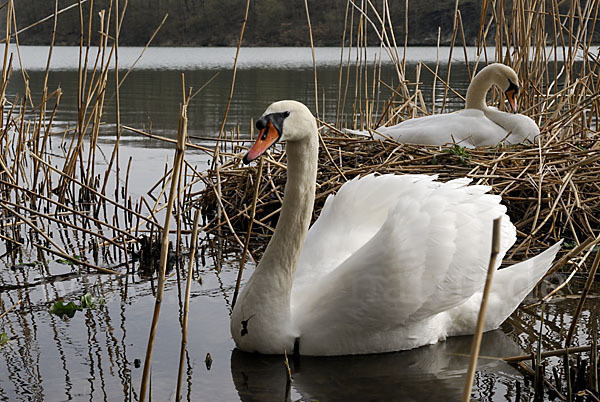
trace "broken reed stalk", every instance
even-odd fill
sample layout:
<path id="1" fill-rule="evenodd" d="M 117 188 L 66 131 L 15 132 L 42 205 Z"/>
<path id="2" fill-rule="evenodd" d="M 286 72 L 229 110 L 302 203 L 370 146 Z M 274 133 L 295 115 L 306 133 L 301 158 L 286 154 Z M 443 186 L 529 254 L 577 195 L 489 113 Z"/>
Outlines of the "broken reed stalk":
<path id="1" fill-rule="evenodd" d="M 185 354 L 187 343 L 187 331 L 189 311 L 189 303 L 191 290 L 191 286 L 193 274 L 193 267 L 197 248 L 198 226 L 201 214 L 201 210 L 197 209 L 194 216 L 193 227 L 190 240 L 191 244 L 186 285 L 182 329 L 182 336 L 180 354 L 178 376 L 176 394 L 176 401 L 181 401 L 181 388 L 183 376 Z"/>
<path id="2" fill-rule="evenodd" d="M 580 353 L 585 352 L 592 350 L 592 346 L 588 345 L 589 346 L 584 346 L 569 348 L 560 349 L 542 352 L 538 355 L 542 358 L 558 356 L 562 356 L 570 354 Z M 530 360 L 532 356 L 530 352 L 529 354 L 505 357 L 501 359 L 509 363 L 516 363 L 520 361 Z"/>
<path id="3" fill-rule="evenodd" d="M 259 161 L 258 170 L 256 177 L 255 189 L 252 204 L 249 223 L 243 251 L 239 268 L 233 297 L 231 306 L 232 310 L 237 300 L 241 283 L 243 271 L 245 264 L 251 237 L 252 232 L 252 228 L 254 221 L 259 190 L 262 176 L 263 166 L 263 158 L 261 157 Z"/>
<path id="4" fill-rule="evenodd" d="M 144 136 L 169 143 L 176 144 L 178 140 L 174 140 L 166 137 L 148 133 L 142 130 L 127 126 L 128 125 L 122 125 L 122 128 Z M 186 148 L 191 148 L 196 149 L 207 152 L 212 154 L 214 151 L 214 149 L 207 148 L 190 142 L 186 142 Z"/>
<path id="5" fill-rule="evenodd" d="M 187 115 L 187 111 L 189 98 L 185 98 L 185 102 L 180 106 L 180 113 L 178 135 L 178 139 L 173 166 L 171 180 L 171 184 L 168 201 L 165 213 L 165 223 L 162 230 L 161 237 L 161 250 L 158 277 L 158 283 L 154 310 L 144 363 L 143 373 L 140 388 L 140 395 L 139 400 L 143 402 L 145 400 L 148 384 L 152 353 L 164 290 L 166 268 L 168 256 L 169 238 L 169 228 L 172 216 L 173 208 L 176 199 L 180 173 L 182 169 L 184 156 L 188 122 Z M 182 84 L 184 77 L 182 73 Z"/>
<path id="6" fill-rule="evenodd" d="M 142 58 L 145 52 L 148 48 L 158 33 L 165 23 L 168 17 L 168 13 L 166 13 L 161 22 L 152 34 L 137 58 L 133 62 L 119 82 L 117 89 L 121 87 L 126 79 L 140 59 Z M 115 94 L 116 96 L 116 91 Z"/>
<path id="7" fill-rule="evenodd" d="M 481 304 L 473 337 L 470 356 L 469 368 L 467 372 L 465 385 L 463 390 L 462 401 L 466 402 L 470 401 L 471 392 L 477 363 L 484 325 L 489 294 L 491 288 L 493 275 L 496 264 L 496 260 L 500 250 L 500 242 L 501 216 L 493 220 L 493 226 L 492 243 L 490 259 L 487 274 L 483 291 Z"/>
<path id="8" fill-rule="evenodd" d="M 19 299 L 16 303 L 0 315 L 0 319 L 1 319 L 5 316 L 12 310 L 20 304 L 22 303 L 22 299 Z"/>

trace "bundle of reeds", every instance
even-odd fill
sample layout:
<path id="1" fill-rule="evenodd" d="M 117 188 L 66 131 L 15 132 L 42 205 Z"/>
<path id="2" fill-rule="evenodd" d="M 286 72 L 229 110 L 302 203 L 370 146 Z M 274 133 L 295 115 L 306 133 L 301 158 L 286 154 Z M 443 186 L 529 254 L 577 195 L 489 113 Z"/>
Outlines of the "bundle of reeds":
<path id="1" fill-rule="evenodd" d="M 40 98 L 32 94 L 28 73 L 20 63 L 19 35 L 35 25 L 19 30 L 13 0 L 4 3 L 6 15 L 4 38 L 2 74 L 0 80 L 0 112 L 2 116 L 0 132 L 0 190 L 2 201 L 0 205 L 0 220 L 16 223 L 0 225 L 0 236 L 15 248 L 9 253 L 13 259 L 21 247 L 22 228 L 37 234 L 29 243 L 36 247 L 41 256 L 48 253 L 67 260 L 74 266 L 80 266 L 106 273 L 117 273 L 114 268 L 127 265 L 132 244 L 137 242 L 141 230 L 156 234 L 161 228 L 154 214 L 159 207 L 158 202 L 152 208 L 145 199 L 133 200 L 128 191 L 130 160 L 128 167 L 119 166 L 119 142 L 122 130 L 120 123 L 119 89 L 127 75 L 120 76 L 118 66 L 118 39 L 126 4 L 121 9 L 118 2 L 110 2 L 108 9 L 99 9 L 92 3 L 83 1 L 60 10 L 58 0 L 54 5 L 54 13 L 38 22 L 52 21 L 55 32 L 58 15 L 77 6 L 81 28 L 77 82 L 77 116 L 73 127 L 57 127 L 55 119 L 63 94 L 61 88 L 49 88 L 49 82 L 54 46 L 54 35 L 50 41 Z M 116 141 L 109 155 L 105 171 L 97 162 L 97 155 L 104 152 L 98 145 L 99 132 L 108 129 L 104 122 L 106 102 L 115 99 Z M 25 93 L 11 97 L 6 94 L 10 77 L 24 81 Z M 84 239 L 85 247 L 75 247 L 69 240 L 71 236 Z M 52 239 L 54 231 L 60 233 L 60 241 Z M 19 75 L 14 78 L 13 68 L 19 66 Z M 99 26 L 96 33 L 91 27 L 97 22 Z M 9 48 L 11 42 L 14 46 L 14 54 Z M 148 250 L 153 246 L 148 241 Z"/>

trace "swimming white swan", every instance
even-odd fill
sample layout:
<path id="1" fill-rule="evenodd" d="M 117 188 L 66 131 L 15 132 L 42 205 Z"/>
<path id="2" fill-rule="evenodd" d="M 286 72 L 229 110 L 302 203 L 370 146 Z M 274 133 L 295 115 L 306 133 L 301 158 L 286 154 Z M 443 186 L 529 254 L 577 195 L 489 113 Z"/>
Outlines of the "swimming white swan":
<path id="1" fill-rule="evenodd" d="M 257 141 L 244 157 L 246 163 L 257 158 L 276 141 L 285 141 L 288 164 L 284 199 L 277 227 L 260 262 L 246 284 L 232 312 L 230 328 L 237 347 L 245 351 L 273 354 L 296 351 L 304 355 L 335 355 L 377 353 L 408 349 L 435 342 L 448 336 L 470 334 L 474 329 L 491 249 L 492 220 L 502 215 L 501 261 L 508 248 L 515 242 L 515 232 L 499 196 L 486 194 L 490 187 L 478 185 L 468 186 L 469 179 L 459 179 L 440 184 L 433 175 L 371 175 L 345 183 L 335 195 L 328 198 L 318 219 L 309 231 L 314 201 L 317 170 L 318 136 L 316 120 L 305 105 L 294 101 L 281 101 L 272 104 L 255 124 L 260 131 Z M 548 269 L 559 248 L 558 243 L 536 257 L 496 272 L 487 310 L 486 330 L 497 328 L 513 311 Z"/>
<path id="2" fill-rule="evenodd" d="M 533 142 L 540 132 L 536 123 L 527 116 L 517 113 L 516 97 L 519 90 L 517 75 L 513 69 L 503 64 L 495 63 L 485 67 L 474 77 L 467 91 L 465 109 L 452 113 L 433 115 L 406 120 L 394 126 L 377 128 L 372 134 L 377 138 L 392 138 L 402 143 L 437 145 L 442 145 L 455 142 L 462 146 L 470 148 L 495 145 L 502 142 L 509 144 L 523 143 L 527 141 Z M 494 84 L 503 90 L 514 113 L 507 113 L 486 105 L 486 94 Z M 369 133 L 347 130 L 350 132 L 364 135 Z"/>

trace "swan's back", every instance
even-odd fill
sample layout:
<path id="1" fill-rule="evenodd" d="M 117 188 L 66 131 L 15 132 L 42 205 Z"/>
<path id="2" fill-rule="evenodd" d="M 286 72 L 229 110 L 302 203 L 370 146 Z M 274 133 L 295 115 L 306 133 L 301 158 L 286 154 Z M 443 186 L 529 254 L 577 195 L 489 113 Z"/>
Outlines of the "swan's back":
<path id="1" fill-rule="evenodd" d="M 483 111 L 475 109 L 466 109 L 452 113 L 427 116 L 406 120 L 396 125 L 388 127 L 379 127 L 375 132 L 375 138 L 381 138 L 390 137 L 402 143 L 433 145 L 442 145 L 456 143 L 464 147 L 473 148 L 489 142 L 495 144 L 501 141 L 507 134 L 503 128 L 485 116 Z"/>

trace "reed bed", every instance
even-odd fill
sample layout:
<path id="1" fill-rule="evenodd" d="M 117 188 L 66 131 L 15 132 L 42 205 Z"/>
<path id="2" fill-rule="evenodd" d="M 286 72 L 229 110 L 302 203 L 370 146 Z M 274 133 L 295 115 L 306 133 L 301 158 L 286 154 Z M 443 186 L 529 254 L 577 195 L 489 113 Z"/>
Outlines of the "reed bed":
<path id="1" fill-rule="evenodd" d="M 120 79 L 113 66 L 117 66 L 118 36 L 127 3 L 110 2 L 108 9 L 97 10 L 92 2 L 81 2 L 61 10 L 55 1 L 54 13 L 51 17 L 55 28 L 58 17 L 64 11 L 76 7 L 79 14 L 81 34 L 80 38 L 76 124 L 70 128 L 55 124 L 55 119 L 62 97 L 62 88 L 48 88 L 55 36 L 51 38 L 40 98 L 32 96 L 27 71 L 19 64 L 20 76 L 14 77 L 13 67 L 20 62 L 18 35 L 30 28 L 18 29 L 12 0 L 6 2 L 6 28 L 4 38 L 3 65 L 0 89 L 0 110 L 2 117 L 0 136 L 0 194 L 2 194 L 0 235 L 7 245 L 7 252 L 14 265 L 18 265 L 29 246 L 38 251 L 37 260 L 45 261 L 45 255 L 53 255 L 73 265 L 102 273 L 122 274 L 124 268 L 145 253 L 139 248 L 144 245 L 150 250 L 153 246 L 149 238 L 157 238 L 162 229 L 155 216 L 162 207 L 157 198 L 154 206 L 143 197 L 135 200 L 129 193 L 130 166 L 119 166 L 119 144 L 122 128 L 118 123 L 114 130 L 117 140 L 111 150 L 102 149 L 98 144 L 99 134 L 108 130 L 104 123 L 106 102 L 114 99 L 117 105 L 115 119 L 119 122 L 119 88 L 126 77 Z M 5 92 L 10 79 L 22 79 L 25 84 L 25 93 L 10 100 Z M 98 33 L 92 30 L 92 18 L 100 20 Z M 9 42 L 16 45 L 16 58 L 9 51 Z M 109 161 L 103 170 L 98 162 L 105 157 Z M 140 242 L 141 234 L 149 234 L 144 241 Z M 97 45 L 94 49 L 91 45 L 94 40 Z"/>

